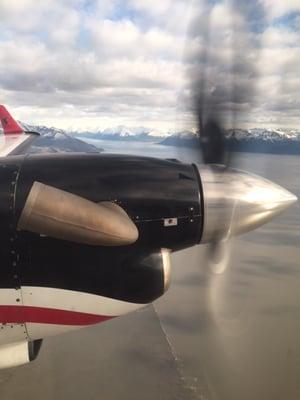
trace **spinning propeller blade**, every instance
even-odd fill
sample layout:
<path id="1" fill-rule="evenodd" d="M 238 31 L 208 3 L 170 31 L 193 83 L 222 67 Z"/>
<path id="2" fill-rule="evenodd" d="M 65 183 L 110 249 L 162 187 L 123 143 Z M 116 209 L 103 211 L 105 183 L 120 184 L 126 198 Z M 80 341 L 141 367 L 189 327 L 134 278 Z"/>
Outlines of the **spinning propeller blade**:
<path id="1" fill-rule="evenodd" d="M 198 59 L 193 68 L 191 76 L 193 101 L 199 146 L 199 159 L 209 167 L 213 164 L 221 166 L 218 171 L 218 177 L 223 183 L 224 190 L 230 192 L 232 183 L 230 171 L 234 163 L 234 153 L 230 151 L 224 128 L 236 128 L 236 123 L 240 118 L 241 110 L 249 109 L 249 105 L 253 103 L 253 88 L 248 77 L 256 75 L 253 56 L 254 48 L 249 34 L 252 28 L 253 15 L 262 17 L 261 7 L 255 1 L 248 5 L 233 0 L 229 7 L 232 14 L 232 25 L 226 29 L 226 34 L 218 29 L 214 23 L 214 4 L 206 13 L 206 22 L 202 24 L 196 21 L 192 21 L 192 31 L 197 34 L 202 47 Z M 208 245 L 207 258 L 208 263 L 212 270 L 219 273 L 225 270 L 230 259 L 228 242 L 236 216 L 236 203 L 231 201 L 226 203 L 227 193 L 224 192 L 223 200 L 216 199 L 215 208 L 223 208 L 227 214 L 220 219 L 215 221 L 216 225 L 223 225 L 225 219 L 228 227 L 227 234 L 221 236 L 218 229 L 214 232 Z M 223 40 L 226 46 L 231 47 L 231 56 L 227 61 L 227 65 L 221 67 L 218 51 Z M 243 47 L 234 35 L 235 24 L 239 24 L 239 30 L 242 34 Z M 229 39 L 224 38 L 227 35 Z"/>

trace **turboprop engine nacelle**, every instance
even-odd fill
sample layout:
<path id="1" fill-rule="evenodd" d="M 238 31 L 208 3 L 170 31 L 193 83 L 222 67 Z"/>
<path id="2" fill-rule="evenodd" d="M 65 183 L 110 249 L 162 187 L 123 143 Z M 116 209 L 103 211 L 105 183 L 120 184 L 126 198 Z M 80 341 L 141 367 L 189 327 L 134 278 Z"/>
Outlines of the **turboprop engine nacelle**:
<path id="1" fill-rule="evenodd" d="M 144 157 L 103 154 L 67 154 L 13 156 L 0 160 L 0 237 L 2 304 L 0 342 L 9 346 L 3 348 L 3 366 L 12 366 L 27 362 L 31 359 L 27 344 L 41 338 L 105 321 L 135 310 L 155 300 L 167 290 L 170 280 L 170 253 L 199 244 L 246 232 L 259 226 L 281 212 L 296 200 L 295 196 L 270 182 L 243 172 L 219 167 L 206 168 L 173 160 L 164 160 Z M 8 333 L 6 326 L 14 327 Z"/>

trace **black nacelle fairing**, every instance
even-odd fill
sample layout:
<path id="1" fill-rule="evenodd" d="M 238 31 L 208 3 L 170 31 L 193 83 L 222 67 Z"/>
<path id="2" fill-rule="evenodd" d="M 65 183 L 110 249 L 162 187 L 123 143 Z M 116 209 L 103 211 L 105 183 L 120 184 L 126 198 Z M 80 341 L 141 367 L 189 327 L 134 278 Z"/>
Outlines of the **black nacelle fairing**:
<path id="1" fill-rule="evenodd" d="M 99 248 L 88 246 L 75 246 L 66 242 L 63 246 L 55 240 L 49 239 L 42 243 L 35 243 L 30 249 L 30 259 L 22 275 L 22 284 L 28 286 L 52 287 L 84 292 L 136 303 L 146 304 L 161 296 L 167 290 L 166 277 L 167 272 L 164 265 L 161 249 L 148 249 L 135 246 L 131 249 L 127 247 L 119 248 Z M 47 251 L 47 258 L 43 257 Z"/>
<path id="2" fill-rule="evenodd" d="M 203 222 L 199 178 L 193 166 L 176 162 L 135 156 L 73 154 L 75 155 L 56 155 L 28 156 L 22 160 L 20 157 L 11 157 L 10 163 L 23 161 L 18 173 L 14 196 L 14 214 L 12 221 L 15 230 L 30 190 L 34 182 L 39 182 L 77 195 L 97 203 L 105 201 L 115 202 L 125 210 L 137 227 L 139 232 L 138 240 L 132 245 L 115 247 L 90 246 L 42 236 L 24 231 L 16 232 L 16 245 L 19 255 L 18 264 L 21 269 L 21 285 L 57 287 L 72 290 L 77 290 L 139 303 L 146 303 L 160 296 L 165 291 L 165 273 L 160 249 L 179 250 L 197 244 L 201 236 Z"/>
<path id="3" fill-rule="evenodd" d="M 129 215 L 138 227 L 140 234 L 139 242 L 147 245 L 170 248 L 174 250 L 185 248 L 198 243 L 202 230 L 202 215 L 197 171 L 191 165 L 152 158 L 115 155 L 97 155 L 70 155 L 32 156 L 26 158 L 23 164 L 18 183 L 16 213 L 19 217 L 32 185 L 36 181 L 61 189 L 98 203 L 102 201 L 110 201 L 117 202 Z M 167 220 L 177 218 L 176 225 L 166 226 Z"/>

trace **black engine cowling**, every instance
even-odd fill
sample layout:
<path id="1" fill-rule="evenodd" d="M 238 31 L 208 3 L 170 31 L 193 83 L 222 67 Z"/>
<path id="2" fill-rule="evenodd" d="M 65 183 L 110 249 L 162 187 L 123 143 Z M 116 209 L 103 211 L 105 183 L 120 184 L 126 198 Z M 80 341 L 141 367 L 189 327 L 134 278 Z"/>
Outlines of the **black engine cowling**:
<path id="1" fill-rule="evenodd" d="M 171 161 L 140 157 L 109 155 L 84 155 L 52 155 L 21 157 L 12 157 L 3 161 L 0 183 L 1 192 L 0 209 L 2 224 L 0 228 L 0 236 L 7 250 L 2 250 L 3 270 L 3 287 L 17 287 L 26 286 L 47 287 L 84 292 L 131 302 L 145 304 L 154 300 L 163 294 L 168 287 L 170 271 L 169 252 L 192 246 L 199 242 L 202 231 L 203 220 L 199 179 L 198 173 L 193 166 Z M 35 227 L 29 231 L 28 225 L 20 222 L 27 200 L 36 182 L 40 182 L 44 185 L 87 200 L 95 204 L 106 202 L 119 205 L 127 214 L 130 221 L 138 231 L 138 238 L 133 244 L 108 247 L 85 241 L 65 240 L 65 234 L 50 237 L 53 229 L 43 232 Z M 11 255 L 18 255 L 16 259 Z"/>
<path id="2" fill-rule="evenodd" d="M 162 295 L 168 289 L 170 282 L 171 265 L 170 264 L 170 254 L 168 250 L 162 249 L 161 251 L 150 254 L 141 254 L 132 259 L 129 258 L 124 264 L 118 275 L 118 284 L 120 292 L 124 298 L 131 302 L 140 303 L 149 303 Z"/>

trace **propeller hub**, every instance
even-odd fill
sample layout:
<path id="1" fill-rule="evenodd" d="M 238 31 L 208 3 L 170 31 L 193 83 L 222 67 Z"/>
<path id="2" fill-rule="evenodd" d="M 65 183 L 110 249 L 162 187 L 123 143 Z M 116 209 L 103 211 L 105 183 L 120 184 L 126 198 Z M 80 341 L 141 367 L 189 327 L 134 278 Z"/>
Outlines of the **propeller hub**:
<path id="1" fill-rule="evenodd" d="M 296 196 L 280 186 L 259 176 L 246 172 L 237 169 L 229 168 L 219 165 L 210 165 L 208 166 L 197 166 L 201 179 L 203 195 L 203 203 L 204 223 L 201 243 L 208 243 L 224 239 L 250 231 L 264 224 L 282 212 L 298 200 Z"/>

